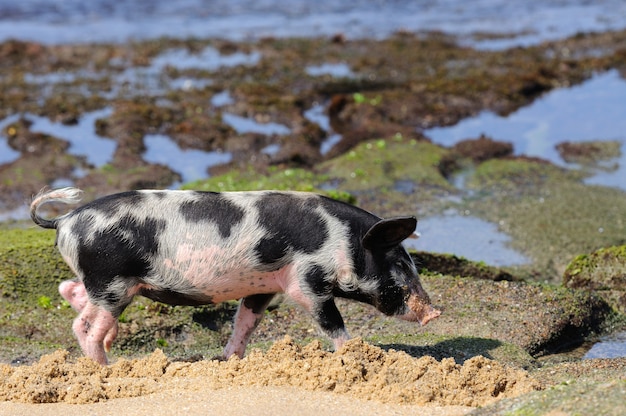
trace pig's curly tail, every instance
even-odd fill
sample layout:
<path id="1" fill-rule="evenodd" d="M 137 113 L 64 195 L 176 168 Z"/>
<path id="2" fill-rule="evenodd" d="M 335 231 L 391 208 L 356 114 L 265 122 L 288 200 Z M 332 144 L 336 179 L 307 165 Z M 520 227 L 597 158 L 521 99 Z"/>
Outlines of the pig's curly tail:
<path id="1" fill-rule="evenodd" d="M 41 227 L 51 229 L 56 229 L 58 221 L 65 216 L 62 216 L 51 219 L 46 219 L 40 216 L 37 211 L 40 206 L 50 202 L 59 202 L 67 204 L 77 204 L 82 198 L 83 191 L 77 188 L 69 187 L 65 188 L 50 190 L 42 189 L 33 199 L 30 205 L 30 215 L 35 224 Z"/>

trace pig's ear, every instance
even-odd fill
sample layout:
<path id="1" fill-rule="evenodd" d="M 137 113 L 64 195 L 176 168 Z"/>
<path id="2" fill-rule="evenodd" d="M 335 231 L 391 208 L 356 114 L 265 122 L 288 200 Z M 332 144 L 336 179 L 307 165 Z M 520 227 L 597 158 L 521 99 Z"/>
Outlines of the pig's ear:
<path id="1" fill-rule="evenodd" d="M 399 244 L 414 233 L 417 225 L 417 221 L 415 217 L 396 217 L 394 218 L 384 219 L 375 224 L 370 228 L 362 239 L 362 244 L 365 249 L 372 250 L 386 250 Z"/>

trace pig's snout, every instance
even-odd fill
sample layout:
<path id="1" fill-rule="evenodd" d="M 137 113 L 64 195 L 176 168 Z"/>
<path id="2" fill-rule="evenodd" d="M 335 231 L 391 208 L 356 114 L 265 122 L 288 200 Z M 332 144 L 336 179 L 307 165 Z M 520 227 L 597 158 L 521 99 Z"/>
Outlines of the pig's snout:
<path id="1" fill-rule="evenodd" d="M 427 301 L 415 294 L 411 294 L 407 301 L 408 312 L 405 314 L 400 316 L 400 318 L 409 321 L 417 321 L 423 326 L 433 319 L 441 315 L 441 311 L 435 308 Z"/>

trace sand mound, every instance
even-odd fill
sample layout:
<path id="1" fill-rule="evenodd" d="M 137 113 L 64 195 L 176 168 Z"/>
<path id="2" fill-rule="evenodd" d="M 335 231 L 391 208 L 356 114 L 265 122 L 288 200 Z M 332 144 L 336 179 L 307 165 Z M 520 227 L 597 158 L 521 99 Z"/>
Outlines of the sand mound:
<path id="1" fill-rule="evenodd" d="M 330 391 L 360 398 L 390 403 L 479 406 L 498 399 L 516 396 L 539 388 L 539 384 L 524 371 L 510 368 L 480 356 L 466 361 L 462 366 L 449 359 L 438 361 L 431 357 L 414 358 L 403 352 L 385 351 L 357 339 L 348 342 L 336 353 L 325 352 L 318 341 L 301 348 L 287 337 L 272 346 L 265 354 L 255 349 L 244 359 L 232 358 L 227 361 L 202 361 L 193 363 L 171 362 L 159 349 L 146 358 L 135 360 L 121 359 L 111 366 L 103 367 L 86 358 L 80 358 L 74 363 L 68 362 L 68 352 L 62 350 L 42 357 L 40 361 L 30 366 L 15 367 L 0 365 L 0 401 L 16 401 L 30 403 L 91 403 L 116 398 L 141 396 L 172 387 L 195 389 L 217 389 L 238 386 L 289 386 L 312 390 Z"/>

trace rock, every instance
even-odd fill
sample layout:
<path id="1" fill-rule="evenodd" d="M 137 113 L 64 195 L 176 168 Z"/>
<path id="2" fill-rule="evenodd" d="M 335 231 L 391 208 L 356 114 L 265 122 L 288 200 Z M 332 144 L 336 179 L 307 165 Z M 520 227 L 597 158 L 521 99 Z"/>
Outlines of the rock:
<path id="1" fill-rule="evenodd" d="M 435 306 L 443 311 L 441 316 L 431 322 L 425 330 L 432 333 L 488 338 L 515 344 L 535 356 L 558 351 L 578 345 L 591 333 L 599 330 L 606 317 L 610 315 L 610 308 L 605 301 L 592 292 L 553 286 L 504 281 L 494 282 L 469 278 L 463 278 L 440 275 L 423 275 L 421 279 Z"/>
<path id="2" fill-rule="evenodd" d="M 462 276 L 495 281 L 516 281 L 521 279 L 506 271 L 499 268 L 487 265 L 483 263 L 475 262 L 450 254 L 443 254 L 420 251 L 421 252 L 411 252 L 412 257 L 420 272 L 427 271 L 431 273 L 439 273 L 454 276 Z"/>
<path id="3" fill-rule="evenodd" d="M 563 277 L 563 285 L 569 288 L 585 289 L 593 291 L 607 301 L 610 305 L 621 313 L 626 313 L 626 245 L 621 246 L 615 246 L 606 248 L 602 248 L 590 254 L 585 254 L 577 256 L 568 266 L 565 271 Z"/>

